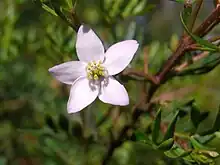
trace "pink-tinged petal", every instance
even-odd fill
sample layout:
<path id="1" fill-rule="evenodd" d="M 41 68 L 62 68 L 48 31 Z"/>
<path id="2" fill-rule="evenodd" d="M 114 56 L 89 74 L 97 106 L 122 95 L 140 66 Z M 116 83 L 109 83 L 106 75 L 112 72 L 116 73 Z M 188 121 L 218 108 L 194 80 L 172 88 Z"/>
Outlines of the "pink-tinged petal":
<path id="1" fill-rule="evenodd" d="M 139 44 L 134 40 L 127 40 L 115 44 L 110 47 L 107 51 L 105 55 L 105 60 L 103 65 L 106 67 L 109 75 L 114 75 L 119 73 L 125 69 L 126 67 L 131 61 L 138 48 Z"/>
<path id="2" fill-rule="evenodd" d="M 70 92 L 70 94 L 67 106 L 68 113 L 75 113 L 80 111 L 84 108 L 88 106 L 90 104 L 97 98 L 99 91 L 99 89 L 95 89 L 90 87 L 89 82 L 90 81 L 86 78 L 80 78 L 76 80 L 72 86 Z"/>
<path id="3" fill-rule="evenodd" d="M 122 85 L 116 80 L 112 77 L 109 77 L 107 84 L 104 85 L 102 82 L 101 90 L 99 94 L 99 99 L 105 103 L 109 103 L 110 104 L 124 106 L 129 104 L 129 99 L 128 94 L 126 90 L 123 85 Z"/>
<path id="4" fill-rule="evenodd" d="M 97 36 L 93 30 L 88 27 L 84 25 L 81 25 L 79 29 L 77 34 L 76 47 L 77 54 L 80 61 L 84 61 L 86 62 L 102 60 L 104 59 L 104 48 L 102 43 L 98 36 Z"/>
<path id="5" fill-rule="evenodd" d="M 85 77 L 86 75 L 86 63 L 78 61 L 69 61 L 71 62 L 66 62 L 62 64 L 57 65 L 49 69 L 49 72 L 58 80 L 63 83 L 67 84 L 72 85 L 75 80 L 80 77 Z"/>

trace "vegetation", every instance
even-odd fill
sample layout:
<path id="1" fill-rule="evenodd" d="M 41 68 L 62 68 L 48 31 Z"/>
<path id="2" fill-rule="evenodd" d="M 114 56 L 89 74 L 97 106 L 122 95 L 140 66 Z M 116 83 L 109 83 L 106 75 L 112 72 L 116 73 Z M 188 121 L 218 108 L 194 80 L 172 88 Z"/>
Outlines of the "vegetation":
<path id="1" fill-rule="evenodd" d="M 219 164 L 220 141 L 219 76 L 219 66 L 220 61 L 218 27 L 220 20 L 220 6 L 218 1 L 208 3 L 202 0 L 172 0 L 168 1 L 146 0 L 91 0 L 91 2 L 84 0 L 1 0 L 0 8 L 0 97 L 0 165 L 58 165 L 62 164 L 71 165 L 136 165 L 158 165 Z M 126 107 L 114 106 L 97 101 L 89 106 L 79 113 L 68 114 L 66 108 L 69 95 L 69 86 L 60 83 L 49 74 L 48 69 L 57 64 L 72 60 L 77 60 L 75 45 L 77 31 L 82 23 L 89 25 L 100 37 L 107 48 L 111 45 L 122 40 L 135 39 L 140 43 L 139 49 L 129 67 L 114 77 L 125 86 L 128 91 L 131 103 Z"/>

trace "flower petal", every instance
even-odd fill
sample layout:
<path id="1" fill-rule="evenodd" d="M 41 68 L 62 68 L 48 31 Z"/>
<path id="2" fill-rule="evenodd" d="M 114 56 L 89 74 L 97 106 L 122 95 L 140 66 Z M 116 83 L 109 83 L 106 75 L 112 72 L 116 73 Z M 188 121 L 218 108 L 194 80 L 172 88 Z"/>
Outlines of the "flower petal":
<path id="1" fill-rule="evenodd" d="M 83 77 L 86 76 L 86 64 L 82 62 L 78 61 L 69 61 L 71 62 L 66 62 L 62 64 L 57 65 L 49 69 L 49 72 L 58 80 L 66 84 L 73 84 L 73 83 L 78 77 L 83 76 Z"/>
<path id="2" fill-rule="evenodd" d="M 93 30 L 88 27 L 84 25 L 81 25 L 78 31 L 76 43 L 76 49 L 79 60 L 82 61 L 88 62 L 92 61 L 103 60 L 104 58 L 104 49 L 103 45 L 101 41 L 98 37 Z"/>
<path id="3" fill-rule="evenodd" d="M 105 55 L 106 58 L 103 65 L 106 67 L 109 75 L 114 75 L 119 73 L 126 68 L 126 67 L 131 61 L 134 55 L 138 48 L 139 44 L 134 40 L 127 40 L 115 44 L 110 47 L 107 51 Z"/>
<path id="4" fill-rule="evenodd" d="M 102 84 L 101 91 L 99 95 L 99 99 L 105 103 L 109 103 L 110 104 L 124 106 L 129 104 L 129 99 L 128 94 L 126 90 L 123 85 L 122 85 L 116 80 L 112 77 L 109 77 L 107 85 Z"/>
<path id="5" fill-rule="evenodd" d="M 70 95 L 67 106 L 68 113 L 75 113 L 81 110 L 86 107 L 90 104 L 97 98 L 99 91 L 99 89 L 94 89 L 92 90 L 89 84 L 89 80 L 86 78 L 80 78 L 76 80 L 72 86 L 70 91 Z"/>

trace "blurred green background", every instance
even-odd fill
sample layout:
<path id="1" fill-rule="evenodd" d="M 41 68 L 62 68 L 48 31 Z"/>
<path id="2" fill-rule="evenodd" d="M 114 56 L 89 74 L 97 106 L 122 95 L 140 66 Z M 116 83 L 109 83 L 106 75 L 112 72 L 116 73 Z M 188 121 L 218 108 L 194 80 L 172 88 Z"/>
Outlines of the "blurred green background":
<path id="1" fill-rule="evenodd" d="M 112 106 L 97 101 L 80 114 L 67 114 L 66 105 L 68 98 L 68 87 L 56 81 L 48 72 L 48 68 L 65 61 L 76 60 L 75 43 L 75 32 L 61 19 L 43 10 L 36 0 L 0 0 L 0 7 L 0 165 L 58 165 L 63 164 L 74 165 L 89 164 L 100 165 L 109 134 L 109 130 L 112 126 L 112 122 L 108 120 L 98 128 L 96 124 Z M 182 8 L 182 4 L 164 0 L 141 1 L 137 4 L 137 0 L 131 0 L 130 7 L 119 16 L 121 8 L 119 3 L 109 9 L 106 4 L 111 4 L 111 0 L 106 0 L 104 7 L 101 0 L 79 0 L 76 8 L 79 19 L 88 24 L 96 31 L 107 47 L 116 42 L 127 39 L 135 39 L 139 41 L 141 46 L 131 66 L 139 69 L 143 68 L 143 50 L 144 46 L 149 46 L 149 66 L 150 72 L 155 73 L 164 61 L 170 55 L 178 40 L 182 31 L 182 27 L 179 17 L 179 12 Z M 202 111 L 210 111 L 214 113 L 200 126 L 202 131 L 210 127 L 220 102 L 219 78 L 220 68 L 219 67 L 203 76 L 175 78 L 164 85 L 155 95 L 159 97 L 162 92 L 168 92 L 163 99 L 172 101 L 176 99 L 182 101 L 194 98 Z M 135 144 L 127 142 L 114 153 L 115 164 L 159 165 L 184 164 L 184 162 L 169 159 L 161 152 L 155 151 L 140 144 Z M 132 106 L 124 108 L 113 107 L 112 116 L 117 116 L 119 112 L 127 113 L 138 100 L 141 89 L 139 83 L 131 81 L 126 82 L 122 81 L 125 85 L 129 93 Z M 212 1 L 205 0 L 204 6 L 197 22 L 198 25 L 210 12 L 213 7 Z M 126 117 L 122 117 L 119 123 L 113 126 L 117 131 L 126 121 Z M 212 143 L 220 152 L 219 141 Z M 215 28 L 211 35 L 219 33 L 219 28 Z M 98 139 L 102 139 L 101 144 L 93 143 Z M 103 12 L 103 6 L 108 13 Z M 47 127 L 54 128 L 53 132 Z M 69 137 L 70 131 L 73 136 Z"/>

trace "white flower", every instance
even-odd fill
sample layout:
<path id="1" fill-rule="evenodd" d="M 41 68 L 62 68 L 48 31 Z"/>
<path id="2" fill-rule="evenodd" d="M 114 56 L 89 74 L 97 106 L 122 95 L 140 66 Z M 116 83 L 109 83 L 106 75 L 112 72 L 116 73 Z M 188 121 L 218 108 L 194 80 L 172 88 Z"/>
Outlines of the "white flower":
<path id="1" fill-rule="evenodd" d="M 61 64 L 53 67 L 49 69 L 49 72 L 57 79 L 63 83 L 71 85 L 70 94 L 67 107 L 68 113 L 73 113 L 77 112 L 81 110 L 93 102 L 97 97 L 105 103 L 116 105 L 124 106 L 129 104 L 129 99 L 128 94 L 124 86 L 120 84 L 117 80 L 113 78 L 113 75 L 117 74 L 124 70 L 131 61 L 134 55 L 138 48 L 139 44 L 134 40 L 128 40 L 117 43 L 113 45 L 105 52 L 103 45 L 101 41 L 98 37 L 93 31 L 93 30 L 83 25 L 80 26 L 77 36 L 76 45 L 76 49 L 79 61 L 72 61 Z"/>

